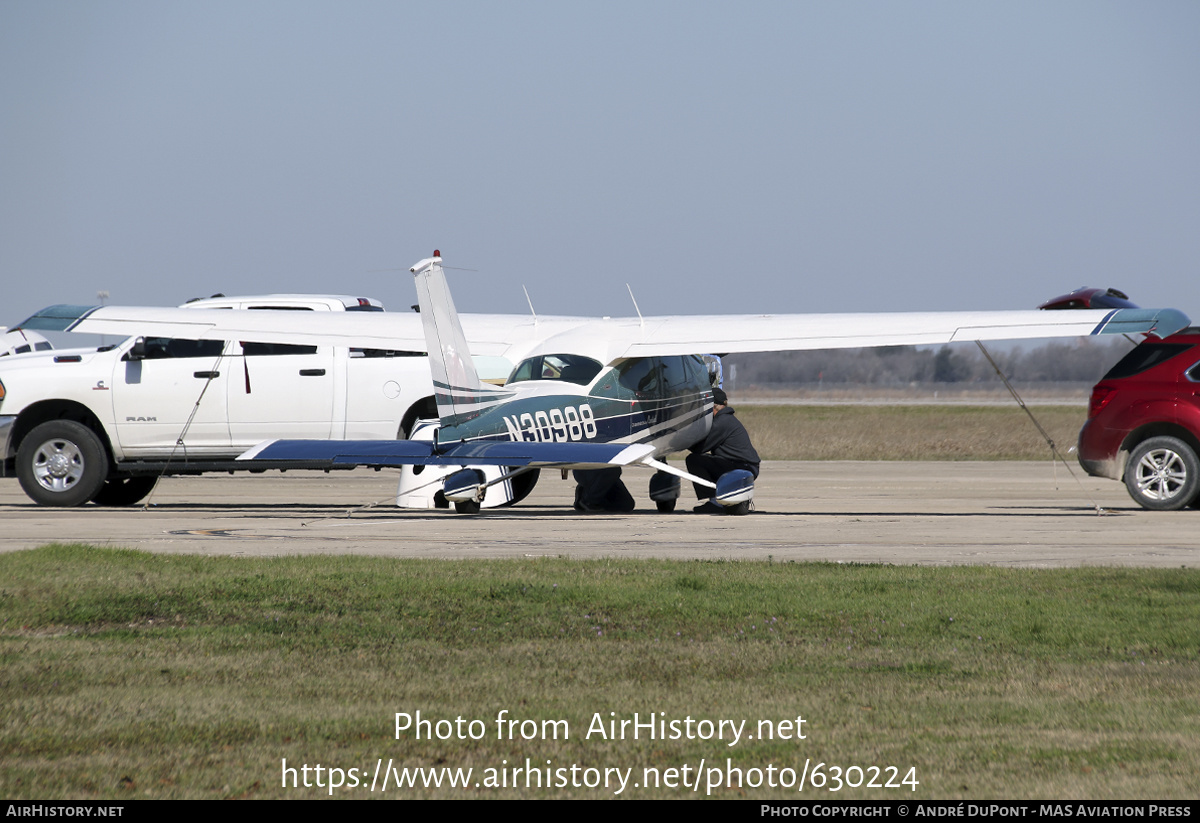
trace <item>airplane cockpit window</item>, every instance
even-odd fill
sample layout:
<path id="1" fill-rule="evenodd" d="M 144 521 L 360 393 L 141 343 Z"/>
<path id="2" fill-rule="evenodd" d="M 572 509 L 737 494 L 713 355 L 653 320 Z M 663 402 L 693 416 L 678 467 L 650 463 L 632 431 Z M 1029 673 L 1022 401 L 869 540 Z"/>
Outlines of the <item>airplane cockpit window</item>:
<path id="1" fill-rule="evenodd" d="M 592 392 L 598 396 L 645 401 L 690 396 L 699 397 L 710 388 L 707 370 L 701 358 L 693 355 L 627 359 L 606 373 L 603 379 L 598 381 Z"/>
<path id="2" fill-rule="evenodd" d="M 664 381 L 664 395 L 671 396 L 700 393 L 709 388 L 707 372 L 699 357 L 695 356 L 659 357 Z"/>
<path id="3" fill-rule="evenodd" d="M 535 380 L 556 380 L 581 385 L 588 385 L 601 370 L 602 364 L 590 358 L 579 355 L 561 354 L 533 356 L 519 363 L 507 380 L 507 384 Z"/>
<path id="4" fill-rule="evenodd" d="M 655 394 L 659 393 L 663 372 L 660 358 L 635 358 L 626 361 L 618 367 L 618 382 L 624 388 L 640 395 Z"/>
<path id="5" fill-rule="evenodd" d="M 702 357 L 698 355 L 692 355 L 684 358 L 685 364 L 689 374 L 689 382 L 693 387 L 697 387 L 702 391 L 712 388 L 712 384 L 708 367 Z"/>

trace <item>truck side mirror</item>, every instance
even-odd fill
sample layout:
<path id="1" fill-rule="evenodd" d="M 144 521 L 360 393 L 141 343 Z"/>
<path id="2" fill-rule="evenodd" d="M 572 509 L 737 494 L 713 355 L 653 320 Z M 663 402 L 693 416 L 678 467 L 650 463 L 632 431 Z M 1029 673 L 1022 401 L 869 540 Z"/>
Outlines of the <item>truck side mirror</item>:
<path id="1" fill-rule="evenodd" d="M 124 358 L 131 361 L 140 361 L 146 359 L 146 342 L 144 337 L 138 337 Z"/>

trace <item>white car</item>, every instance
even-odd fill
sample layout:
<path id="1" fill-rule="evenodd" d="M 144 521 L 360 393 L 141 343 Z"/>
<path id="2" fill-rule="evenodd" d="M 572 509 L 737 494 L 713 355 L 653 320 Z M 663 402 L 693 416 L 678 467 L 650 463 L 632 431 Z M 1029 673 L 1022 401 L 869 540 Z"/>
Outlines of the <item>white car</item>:
<path id="1" fill-rule="evenodd" d="M 53 349 L 52 344 L 41 335 L 35 332 L 18 329 L 8 332 L 4 327 L 0 327 L 0 357 L 44 351 Z"/>

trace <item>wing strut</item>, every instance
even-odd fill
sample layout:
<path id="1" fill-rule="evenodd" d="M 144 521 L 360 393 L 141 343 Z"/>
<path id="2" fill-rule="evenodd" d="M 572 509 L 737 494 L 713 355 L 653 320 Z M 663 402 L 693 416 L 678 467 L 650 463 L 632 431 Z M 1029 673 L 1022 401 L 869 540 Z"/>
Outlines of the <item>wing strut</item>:
<path id="1" fill-rule="evenodd" d="M 1060 461 L 1092 504 L 1098 515 L 1107 513 L 1086 490 L 1068 462 L 1058 449 L 1054 441 L 1041 425 L 1020 396 L 1014 387 L 987 350 L 982 341 L 976 340 L 976 344 L 1002 381 L 1018 405 L 1026 414 L 1050 447 L 1052 458 L 1052 464 L 1057 465 L 1054 460 Z"/>
<path id="2" fill-rule="evenodd" d="M 660 461 L 650 458 L 639 461 L 642 464 L 663 472 L 674 475 L 697 484 L 716 489 L 717 484 L 689 473 L 685 471 L 671 466 L 664 461 Z"/>

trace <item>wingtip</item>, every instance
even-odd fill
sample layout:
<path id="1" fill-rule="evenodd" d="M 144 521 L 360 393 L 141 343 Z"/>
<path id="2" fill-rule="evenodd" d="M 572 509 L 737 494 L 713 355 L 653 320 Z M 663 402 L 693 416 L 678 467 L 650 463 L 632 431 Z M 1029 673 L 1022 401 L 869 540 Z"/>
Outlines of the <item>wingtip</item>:
<path id="1" fill-rule="evenodd" d="M 1155 326 L 1150 333 L 1161 339 L 1177 333 L 1191 325 L 1190 318 L 1182 311 L 1175 309 L 1163 309 L 1157 317 Z"/>

